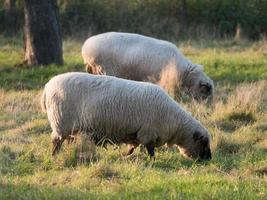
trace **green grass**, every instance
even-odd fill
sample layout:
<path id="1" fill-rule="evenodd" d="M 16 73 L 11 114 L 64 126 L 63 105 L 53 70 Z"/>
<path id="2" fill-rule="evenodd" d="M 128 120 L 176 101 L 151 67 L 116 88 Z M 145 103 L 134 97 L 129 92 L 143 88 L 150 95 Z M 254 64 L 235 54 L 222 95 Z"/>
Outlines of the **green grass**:
<path id="1" fill-rule="evenodd" d="M 194 61 L 205 65 L 205 71 L 215 80 L 216 92 L 213 105 L 209 107 L 192 102 L 182 102 L 183 106 L 201 121 L 208 128 L 212 135 L 212 144 L 213 158 L 210 162 L 198 163 L 183 158 L 175 148 L 162 147 L 156 150 L 156 160 L 152 163 L 146 154 L 139 149 L 129 158 L 125 158 L 121 155 L 126 149 L 125 144 L 115 149 L 111 145 L 106 148 L 96 147 L 88 148 L 88 144 L 80 140 L 76 144 L 70 145 L 64 144 L 62 150 L 56 158 L 51 158 L 51 151 L 50 128 L 45 114 L 41 112 L 39 103 L 42 87 L 54 75 L 68 71 L 83 71 L 83 64 L 80 52 L 80 47 L 82 43 L 70 40 L 64 41 L 64 65 L 60 67 L 52 65 L 45 67 L 17 68 L 12 67 L 23 59 L 22 43 L 20 39 L 8 39 L 0 37 L 0 174 L 0 199 L 250 199 L 266 199 L 267 189 L 267 85 L 265 81 L 267 77 L 267 45 L 265 41 L 255 42 L 244 41 L 237 43 L 230 40 L 224 41 L 189 41 L 178 44 L 183 52 Z M 80 157 L 81 152 L 93 153 L 87 155 L 88 159 L 83 162 Z"/>

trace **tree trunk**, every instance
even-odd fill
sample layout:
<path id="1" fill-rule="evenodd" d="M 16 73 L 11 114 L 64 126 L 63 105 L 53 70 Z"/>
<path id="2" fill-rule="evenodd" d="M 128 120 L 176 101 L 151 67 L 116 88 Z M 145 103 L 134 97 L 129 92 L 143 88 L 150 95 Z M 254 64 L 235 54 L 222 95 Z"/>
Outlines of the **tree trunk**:
<path id="1" fill-rule="evenodd" d="M 234 40 L 238 42 L 241 41 L 242 37 L 242 32 L 241 25 L 238 23 L 236 27 L 236 31 L 235 35 Z"/>
<path id="2" fill-rule="evenodd" d="M 18 20 L 16 5 L 16 0 L 5 0 L 4 5 L 4 23 L 5 35 L 7 36 L 11 36 L 15 35 L 17 27 L 17 18 Z"/>
<path id="3" fill-rule="evenodd" d="M 60 29 L 58 8 L 56 0 L 24 0 L 25 4 L 25 14 L 24 37 L 24 47 L 25 59 L 24 63 L 28 65 L 47 65 L 53 63 L 60 65 L 63 63 L 62 52 L 62 42 Z"/>
<path id="4" fill-rule="evenodd" d="M 188 28 L 187 23 L 188 23 L 187 20 L 187 1 L 185 0 L 180 0 L 180 25 L 181 29 L 180 27 L 180 32 L 181 34 L 185 34 L 187 30 L 187 26 Z"/>

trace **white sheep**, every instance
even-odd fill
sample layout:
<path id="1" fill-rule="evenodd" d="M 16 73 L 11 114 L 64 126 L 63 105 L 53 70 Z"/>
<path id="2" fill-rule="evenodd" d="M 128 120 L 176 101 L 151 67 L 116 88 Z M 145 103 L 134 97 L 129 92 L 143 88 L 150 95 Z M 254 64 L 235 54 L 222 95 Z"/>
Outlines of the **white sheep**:
<path id="1" fill-rule="evenodd" d="M 145 81 L 155 83 L 164 88 L 167 92 L 171 92 L 176 96 L 180 97 L 181 90 L 189 94 L 194 98 L 198 100 L 208 100 L 209 102 L 212 100 L 214 87 L 213 82 L 203 71 L 203 66 L 197 64 L 193 64 L 189 59 L 185 58 L 175 45 L 169 42 L 137 34 L 125 33 L 109 32 L 90 37 L 90 38 L 85 41 L 82 48 L 82 54 L 87 72 L 94 74 L 104 74 L 137 81 Z"/>
<path id="2" fill-rule="evenodd" d="M 194 158 L 207 159 L 211 159 L 210 144 L 210 137 L 206 129 L 177 103 L 163 90 L 159 86 L 149 83 L 132 81 L 109 76 L 91 75 L 87 73 L 72 72 L 59 75 L 51 79 L 45 86 L 41 100 L 42 109 L 46 112 L 52 129 L 53 155 L 59 150 L 63 141 L 78 132 L 86 132 L 93 140 L 98 141 L 102 139 L 107 139 L 115 143 L 126 143 L 132 145 L 127 154 L 131 154 L 136 146 L 143 144 L 147 149 L 150 156 L 154 156 L 154 147 L 158 147 L 165 144 L 178 146 L 183 155 Z"/>

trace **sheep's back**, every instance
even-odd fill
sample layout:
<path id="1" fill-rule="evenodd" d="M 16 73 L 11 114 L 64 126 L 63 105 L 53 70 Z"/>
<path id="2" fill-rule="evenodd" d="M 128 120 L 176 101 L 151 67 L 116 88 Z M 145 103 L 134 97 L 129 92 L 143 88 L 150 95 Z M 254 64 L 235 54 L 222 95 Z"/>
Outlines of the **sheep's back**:
<path id="1" fill-rule="evenodd" d="M 90 60 L 103 67 L 107 75 L 110 75 L 133 80 L 143 81 L 147 81 L 149 76 L 154 76 L 153 79 L 159 79 L 159 75 L 162 69 L 172 62 L 172 63 L 176 64 L 176 62 L 183 62 L 185 59 L 174 44 L 166 41 L 144 36 L 136 34 L 110 32 L 108 33 L 100 34 L 89 38 L 84 44 L 82 48 L 82 53 L 85 61 Z"/>
<path id="2" fill-rule="evenodd" d="M 155 85 L 144 83 L 114 78 L 115 77 L 91 75 L 84 73 L 67 73 L 54 78 L 45 86 L 48 92 L 52 102 L 48 105 L 52 105 L 53 115 L 57 115 L 57 127 L 65 127 L 61 129 L 66 132 L 71 129 L 82 129 L 93 132 L 97 131 L 101 134 L 108 136 L 114 140 L 120 140 L 126 135 L 137 131 L 145 124 L 157 124 L 168 122 L 168 114 L 170 114 L 175 106 L 172 101 L 162 89 Z"/>

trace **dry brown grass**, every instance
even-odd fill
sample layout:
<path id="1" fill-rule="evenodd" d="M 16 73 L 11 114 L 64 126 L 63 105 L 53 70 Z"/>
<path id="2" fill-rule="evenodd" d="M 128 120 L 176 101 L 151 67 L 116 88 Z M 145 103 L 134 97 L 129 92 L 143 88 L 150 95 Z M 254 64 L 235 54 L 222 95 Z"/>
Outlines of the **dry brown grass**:
<path id="1" fill-rule="evenodd" d="M 223 118 L 228 115 L 232 114 L 233 112 L 238 113 L 257 113 L 261 102 L 263 97 L 263 93 L 265 89 L 265 81 L 259 81 L 259 82 L 247 84 L 242 84 L 238 86 L 237 87 L 233 93 L 228 97 L 226 103 L 222 101 L 217 102 L 215 105 L 214 114 L 213 112 L 213 117 L 217 119 Z"/>

